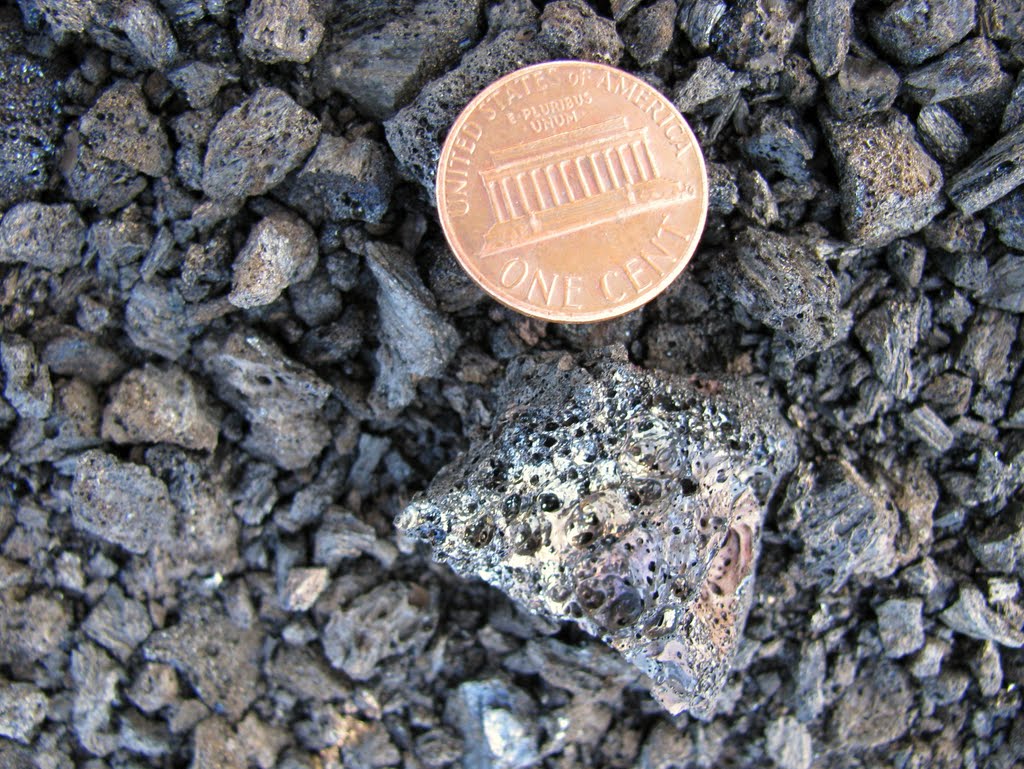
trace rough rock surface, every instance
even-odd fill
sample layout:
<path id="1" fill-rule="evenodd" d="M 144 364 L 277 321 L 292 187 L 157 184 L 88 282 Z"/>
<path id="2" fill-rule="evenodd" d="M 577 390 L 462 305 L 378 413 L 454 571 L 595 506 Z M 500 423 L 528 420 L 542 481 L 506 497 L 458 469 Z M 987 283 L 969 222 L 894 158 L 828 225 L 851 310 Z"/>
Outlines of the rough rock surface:
<path id="1" fill-rule="evenodd" d="M 290 171 L 298 166 L 316 145 L 321 129 L 319 121 L 281 89 L 265 86 L 254 93 L 240 105 L 228 111 L 211 132 L 203 165 L 202 180 L 203 191 L 213 199 L 238 198 L 261 194 L 280 183 Z"/>
<path id="2" fill-rule="evenodd" d="M 318 455 L 330 439 L 330 432 L 321 419 L 321 410 L 330 393 L 330 387 L 309 370 L 284 356 L 275 344 L 257 334 L 236 331 L 219 343 L 212 339 L 205 342 L 207 372 L 212 378 L 219 395 L 245 414 L 250 423 L 245 443 L 253 453 L 274 462 L 284 469 L 297 469 L 305 466 Z"/>
<path id="3" fill-rule="evenodd" d="M 1011 769 L 1024 753 L 1024 504 L 1024 185 L 1018 179 L 1024 84 L 1020 2 L 989 0 L 537 0 L 17 0 L 0 9 L 0 708 L 0 767 L 15 769 L 336 769 L 527 769 L 703 769 L 710 767 Z M 591 383 L 609 344 L 656 380 L 732 384 L 694 399 L 714 406 L 734 390 L 770 390 L 800 462 L 764 507 L 760 552 L 742 639 L 710 659 L 729 672 L 702 716 L 671 716 L 650 695 L 651 678 L 577 624 L 535 614 L 486 581 L 460 577 L 393 523 L 441 470 L 515 418 L 498 401 L 501 383 L 522 357 L 569 356 L 574 376 Z M 686 272 L 649 305 L 607 323 L 580 326 L 535 322 L 486 299 L 450 253 L 431 205 L 437 155 L 455 117 L 480 89 L 520 66 L 569 57 L 616 64 L 677 103 L 701 142 L 711 182 L 707 227 Z M 232 305 L 233 267 L 257 224 L 286 210 L 305 221 L 315 236 L 316 268 L 256 307 Z M 500 525 L 519 547 L 533 547 L 533 523 L 567 513 L 524 508 L 538 494 L 526 473 L 518 517 Z M 657 480 L 630 460 L 631 482 L 616 515 L 653 510 Z M 582 425 L 552 428 L 595 466 L 621 459 Z M 547 468 L 546 421 L 533 428 L 523 462 Z M 602 379 L 577 397 L 611 410 L 624 398 Z M 742 468 L 749 461 L 733 434 L 720 443 Z M 553 454 L 554 473 L 579 471 L 574 458 Z M 486 496 L 491 478 L 459 493 Z M 516 398 L 557 396 L 522 387 Z"/>
<path id="4" fill-rule="evenodd" d="M 253 228 L 244 247 L 239 253 L 233 268 L 233 286 L 227 300 L 237 307 L 250 308 L 273 303 L 289 285 L 306 280 L 316 267 L 318 252 L 315 233 L 309 225 L 301 219 L 289 213 L 282 212 L 266 216 Z"/>
<path id="5" fill-rule="evenodd" d="M 751 316 L 773 329 L 795 349 L 795 355 L 798 359 L 828 347 L 844 332 L 846 324 L 839 307 L 840 293 L 834 276 L 827 264 L 797 239 L 780 235 L 758 228 L 748 228 L 736 238 L 734 248 L 735 260 L 722 265 L 718 276 L 726 292 Z"/>
<path id="6" fill-rule="evenodd" d="M 330 51 L 326 58 L 324 81 L 332 89 L 343 93 L 367 113 L 379 119 L 388 117 L 415 97 L 418 91 L 457 59 L 465 42 L 478 34 L 482 3 L 478 0 L 445 0 L 441 2 L 407 2 L 391 10 L 383 3 L 361 15 L 355 8 L 346 10 L 353 16 L 333 25 L 334 35 L 325 45 Z"/>
<path id="7" fill-rule="evenodd" d="M 85 242 L 85 225 L 75 208 L 67 204 L 50 205 L 28 202 L 13 206 L 0 221 L 0 262 L 21 262 L 56 272 L 61 272 L 79 263 Z"/>
<path id="8" fill-rule="evenodd" d="M 16 683 L 0 683 L 0 736 L 25 744 L 30 744 L 38 727 L 45 717 L 49 699 L 37 688 L 31 684 L 15 682 Z"/>
<path id="9" fill-rule="evenodd" d="M 968 167 L 951 180 L 947 191 L 950 198 L 964 214 L 973 214 L 993 203 L 1024 182 L 1024 123 L 998 140 Z"/>
<path id="10" fill-rule="evenodd" d="M 830 590 L 839 590 L 853 575 L 888 576 L 895 568 L 895 541 L 899 526 L 898 514 L 891 500 L 884 498 L 879 490 L 870 485 L 854 467 L 842 460 L 831 459 L 818 465 L 804 463 L 797 469 L 788 485 L 784 507 L 786 513 L 785 528 L 795 533 L 802 546 L 801 561 L 807 576 Z"/>
<path id="11" fill-rule="evenodd" d="M 319 7 L 309 0 L 250 0 L 239 26 L 242 37 L 240 52 L 260 62 L 271 64 L 284 61 L 303 63 L 309 61 L 317 51 L 324 34 L 324 26 L 321 19 L 317 18 Z"/>
<path id="12" fill-rule="evenodd" d="M 217 446 L 218 424 L 205 393 L 199 389 L 191 376 L 176 366 L 161 368 L 148 365 L 130 372 L 113 387 L 110 402 L 103 412 L 102 437 L 120 444 L 159 443 L 171 443 L 190 449 L 210 451 Z"/>
<path id="13" fill-rule="evenodd" d="M 48 187 L 57 157 L 61 130 L 62 94 L 61 90 L 62 74 L 56 62 L 31 55 L 23 49 L 24 37 L 17 14 L 13 9 L 5 8 L 0 15 L 0 89 L 5 94 L 0 107 L 0 131 L 5 138 L 0 144 L 0 207 L 6 207 L 15 202 L 33 198 Z"/>
<path id="14" fill-rule="evenodd" d="M 548 50 L 536 40 L 536 24 L 516 29 L 508 29 L 466 54 L 458 67 L 424 87 L 413 101 L 384 123 L 387 140 L 398 161 L 398 167 L 403 176 L 419 182 L 433 199 L 434 181 L 442 143 L 448 127 L 474 95 L 496 79 L 520 67 L 541 62 L 552 57 Z"/>
<path id="15" fill-rule="evenodd" d="M 215 712 L 223 712 L 233 722 L 238 721 L 258 693 L 258 677 L 262 635 L 253 630 L 239 627 L 222 613 L 205 607 L 188 607 L 182 619 L 172 627 L 154 633 L 146 643 L 143 652 L 147 660 L 169 664 L 185 676 L 206 705 Z"/>
<path id="16" fill-rule="evenodd" d="M 75 466 L 75 479 L 72 489 L 72 520 L 77 527 L 100 539 L 117 544 L 134 553 L 144 553 L 153 547 L 167 544 L 173 527 L 175 512 L 165 484 L 153 476 L 147 467 L 121 461 L 99 449 L 82 454 Z"/>
<path id="17" fill-rule="evenodd" d="M 100 157 L 123 164 L 139 172 L 152 176 L 161 176 L 170 168 L 171 152 L 166 134 L 159 122 L 149 111 L 141 87 L 132 81 L 119 81 L 101 95 L 94 105 L 80 120 L 79 129 L 81 136 Z"/>
<path id="18" fill-rule="evenodd" d="M 942 171 L 916 140 L 912 126 L 901 113 L 890 113 L 866 116 L 850 122 L 842 122 L 826 117 L 822 119 L 827 139 L 839 170 L 844 228 L 848 237 L 856 242 L 870 246 L 880 246 L 923 228 L 941 209 Z"/>
<path id="19" fill-rule="evenodd" d="M 763 521 L 763 505 L 794 461 L 795 447 L 784 425 L 757 392 L 728 382 L 659 378 L 633 368 L 619 357 L 590 363 L 556 355 L 514 363 L 500 395 L 496 421 L 488 438 L 438 476 L 424 498 L 406 509 L 397 525 L 431 544 L 435 556 L 461 574 L 475 575 L 497 586 L 531 610 L 551 618 L 570 619 L 607 642 L 653 679 L 652 691 L 670 712 L 712 713 L 749 609 Z"/>
<path id="20" fill-rule="evenodd" d="M 315 223 L 325 220 L 336 221 L 356 219 L 378 224 L 387 212 L 394 185 L 394 173 L 392 161 L 380 143 L 368 138 L 361 137 L 350 141 L 342 137 L 323 134 L 317 147 L 302 169 L 293 174 L 275 193 Z"/>
<path id="21" fill-rule="evenodd" d="M 375 388 L 385 409 L 402 408 L 414 398 L 417 381 L 439 375 L 453 356 L 459 344 L 459 337 L 455 329 L 437 311 L 433 297 L 422 284 L 409 257 L 401 249 L 383 244 L 368 243 L 366 247 L 367 262 L 379 285 L 378 302 L 380 308 L 382 344 L 377 353 L 379 372 Z"/>
<path id="22" fill-rule="evenodd" d="M 885 52 L 905 64 L 918 64 L 944 51 L 965 37 L 975 27 L 976 0 L 939 0 L 935 2 L 920 2 L 916 0 L 898 0 L 871 18 L 870 29 L 875 39 Z"/>
<path id="23" fill-rule="evenodd" d="M 41 419 L 49 415 L 53 399 L 53 388 L 49 372 L 45 365 L 41 365 L 33 345 L 25 338 L 15 335 L 8 335 L 0 339 L 0 361 L 5 379 L 5 384 L 3 394 L 7 401 L 21 417 Z"/>
<path id="24" fill-rule="evenodd" d="M 842 68 L 849 47 L 852 24 L 852 2 L 848 0 L 837 2 L 830 0 L 809 0 L 807 8 L 807 42 L 811 61 L 819 75 L 824 78 L 833 76 Z"/>

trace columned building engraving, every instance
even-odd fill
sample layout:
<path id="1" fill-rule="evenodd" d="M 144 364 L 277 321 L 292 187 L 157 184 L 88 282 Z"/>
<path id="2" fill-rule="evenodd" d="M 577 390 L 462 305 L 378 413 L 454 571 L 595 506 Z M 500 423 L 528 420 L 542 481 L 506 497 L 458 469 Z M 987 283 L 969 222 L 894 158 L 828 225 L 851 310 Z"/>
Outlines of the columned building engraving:
<path id="1" fill-rule="evenodd" d="M 480 172 L 495 223 L 484 236 L 484 252 L 488 254 L 581 230 L 613 219 L 629 217 L 686 198 L 682 182 L 661 177 L 655 158 L 649 147 L 648 126 L 630 129 L 624 115 L 603 122 L 492 153 L 493 166 Z"/>

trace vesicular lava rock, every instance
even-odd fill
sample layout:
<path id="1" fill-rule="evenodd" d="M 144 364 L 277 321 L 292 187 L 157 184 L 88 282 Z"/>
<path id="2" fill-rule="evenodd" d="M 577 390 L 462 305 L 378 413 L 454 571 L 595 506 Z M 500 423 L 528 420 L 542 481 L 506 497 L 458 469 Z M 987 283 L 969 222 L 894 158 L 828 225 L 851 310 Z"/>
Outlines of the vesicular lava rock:
<path id="1" fill-rule="evenodd" d="M 203 191 L 213 199 L 240 198 L 263 193 L 280 183 L 290 171 L 299 166 L 317 143 L 321 129 L 319 121 L 309 112 L 297 104 L 289 95 L 277 88 L 264 87 L 254 93 L 240 105 L 228 111 L 211 133 L 203 166 L 202 183 Z"/>
<path id="2" fill-rule="evenodd" d="M 5 8 L 0 15 L 0 89 L 4 97 L 0 103 L 0 130 L 5 138 L 0 144 L 0 208 L 5 208 L 13 202 L 33 197 L 48 186 L 61 132 L 61 81 L 58 68 L 52 63 L 27 55 L 22 49 L 23 34 L 15 10 Z"/>
<path id="3" fill-rule="evenodd" d="M 324 46 L 329 51 L 321 77 L 324 87 L 341 92 L 363 111 L 377 118 L 387 117 L 413 99 L 426 82 L 444 72 L 459 56 L 465 43 L 476 37 L 480 19 L 480 0 L 444 0 L 444 2 L 418 2 L 404 13 L 387 3 L 379 3 L 376 9 L 361 3 L 348 4 L 353 8 L 339 8 Z"/>
<path id="4" fill-rule="evenodd" d="M 847 237 L 856 243 L 868 246 L 882 246 L 922 228 L 942 209 L 941 193 L 943 178 L 940 168 L 918 143 L 912 126 L 905 116 L 897 111 L 865 116 L 849 122 L 839 121 L 823 115 L 822 124 L 839 173 L 842 213 Z"/>
<path id="5" fill-rule="evenodd" d="M 489 437 L 440 473 L 422 498 L 409 505 L 397 521 L 399 528 L 432 544 L 435 556 L 463 575 L 475 575 L 500 588 L 529 609 L 551 619 L 571 619 L 615 648 L 653 679 L 652 692 L 669 712 L 712 713 L 751 603 L 754 566 L 759 552 L 763 507 L 780 480 L 795 465 L 795 445 L 790 430 L 761 393 L 739 382 L 677 378 L 636 369 L 614 350 L 595 360 L 552 355 L 514 361 L 499 394 L 498 415 Z"/>

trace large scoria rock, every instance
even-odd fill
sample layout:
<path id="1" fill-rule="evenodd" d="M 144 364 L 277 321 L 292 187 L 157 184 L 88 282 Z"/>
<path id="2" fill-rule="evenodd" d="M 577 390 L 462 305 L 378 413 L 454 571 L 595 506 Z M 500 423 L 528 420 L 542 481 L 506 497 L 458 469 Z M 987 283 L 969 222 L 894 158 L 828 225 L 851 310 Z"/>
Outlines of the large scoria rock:
<path id="1" fill-rule="evenodd" d="M 532 611 L 553 620 L 570 619 L 607 642 L 653 679 L 652 693 L 671 713 L 711 714 L 728 672 L 752 600 L 754 567 L 759 551 L 764 506 L 782 476 L 794 467 L 796 450 L 792 432 L 763 395 L 745 383 L 675 377 L 630 366 L 621 350 L 596 360 L 550 355 L 513 362 L 499 394 L 496 420 L 489 436 L 438 475 L 426 493 L 402 512 L 397 526 L 433 545 L 434 556 L 462 575 L 474 575 L 498 587 Z"/>

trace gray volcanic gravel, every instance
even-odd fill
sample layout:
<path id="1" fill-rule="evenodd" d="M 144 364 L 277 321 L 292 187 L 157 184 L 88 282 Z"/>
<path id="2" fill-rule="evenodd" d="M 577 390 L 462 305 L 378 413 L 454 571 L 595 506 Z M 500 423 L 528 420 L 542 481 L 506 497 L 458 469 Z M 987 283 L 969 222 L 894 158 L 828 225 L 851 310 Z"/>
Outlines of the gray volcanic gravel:
<path id="1" fill-rule="evenodd" d="M 0 761 L 1 769 L 446 769 L 705 769 L 709 767 L 1014 769 L 1024 764 L 1024 156 L 1024 56 L 1021 3 L 990 0 L 740 0 L 14 0 L 0 8 Z M 602 325 L 570 326 L 532 321 L 490 301 L 460 269 L 440 232 L 432 196 L 436 161 L 451 122 L 481 88 L 520 66 L 564 58 L 607 63 L 637 74 L 680 107 L 708 159 L 710 207 L 704 238 L 684 275 L 646 307 Z"/>

